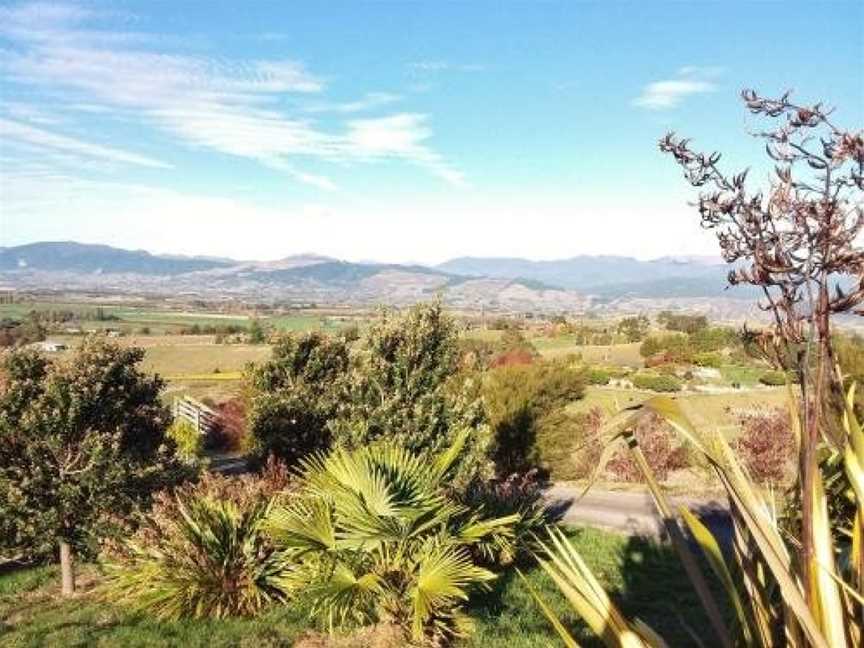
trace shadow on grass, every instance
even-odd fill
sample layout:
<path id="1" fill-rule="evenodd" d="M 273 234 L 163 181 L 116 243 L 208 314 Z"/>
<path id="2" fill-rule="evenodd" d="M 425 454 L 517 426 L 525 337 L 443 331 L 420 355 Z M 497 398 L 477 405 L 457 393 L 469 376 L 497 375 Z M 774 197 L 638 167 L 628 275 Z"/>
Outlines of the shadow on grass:
<path id="1" fill-rule="evenodd" d="M 699 646 L 690 633 L 694 630 L 700 634 L 700 639 L 710 646 L 712 638 L 705 635 L 708 622 L 697 596 L 673 548 L 649 538 L 620 536 L 589 529 L 569 531 L 571 540 L 613 600 L 628 619 L 639 618 L 661 635 L 670 646 Z M 470 612 L 478 621 L 478 633 L 466 645 L 505 645 L 509 648 L 562 645 L 557 635 L 515 570 L 508 570 L 496 580 L 491 591 L 473 599 Z M 536 565 L 525 565 L 521 570 L 532 587 L 552 608 L 582 646 L 599 646 L 604 645 L 577 617 L 549 577 Z M 717 601 L 724 601 L 711 575 L 706 572 L 706 577 L 718 593 Z"/>

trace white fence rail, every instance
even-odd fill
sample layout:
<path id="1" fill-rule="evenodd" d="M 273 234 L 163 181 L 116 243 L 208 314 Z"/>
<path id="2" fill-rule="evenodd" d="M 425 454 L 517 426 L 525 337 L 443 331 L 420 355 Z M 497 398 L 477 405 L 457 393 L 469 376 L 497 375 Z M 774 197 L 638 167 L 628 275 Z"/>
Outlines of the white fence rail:
<path id="1" fill-rule="evenodd" d="M 214 410 L 197 400 L 188 396 L 183 397 L 174 399 L 173 408 L 173 415 L 175 419 L 183 419 L 191 423 L 202 436 L 210 436 L 217 423 L 218 415 Z"/>

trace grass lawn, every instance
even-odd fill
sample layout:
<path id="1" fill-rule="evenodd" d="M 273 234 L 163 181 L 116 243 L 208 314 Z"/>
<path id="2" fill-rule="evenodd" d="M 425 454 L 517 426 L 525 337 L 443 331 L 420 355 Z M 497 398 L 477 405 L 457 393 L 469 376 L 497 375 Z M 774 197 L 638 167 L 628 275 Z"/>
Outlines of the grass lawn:
<path id="1" fill-rule="evenodd" d="M 493 342 L 500 340 L 503 335 L 504 331 L 500 330 L 477 328 L 467 330 L 463 333 L 464 337 L 470 339 L 474 339 L 482 341 Z"/>
<path id="2" fill-rule="evenodd" d="M 93 592 L 97 575 L 92 567 L 81 577 L 83 591 L 68 601 L 57 598 L 57 567 L 43 567 L 0 575 L 0 645 L 7 647 L 61 646 L 67 648 L 90 646 L 111 647 L 183 646 L 208 648 L 229 646 L 261 648 L 292 645 L 311 625 L 304 613 L 277 606 L 256 618 L 210 621 L 158 622 L 100 601 Z M 706 622 L 690 585 L 671 549 L 648 541 L 587 529 L 572 531 L 573 542 L 627 615 L 638 616 L 664 636 L 671 646 L 693 645 L 681 621 L 704 634 Z M 492 591 L 474 596 L 468 607 L 477 624 L 475 634 L 458 645 L 474 648 L 490 646 L 521 648 L 560 645 L 558 639 L 514 570 L 509 570 L 495 582 Z M 527 573 L 531 583 L 563 618 L 583 646 L 601 645 L 574 617 L 564 600 L 541 570 L 528 568 Z"/>
<path id="3" fill-rule="evenodd" d="M 175 344 L 148 348 L 142 365 L 145 370 L 160 373 L 169 382 L 162 397 L 169 402 L 176 396 L 187 395 L 200 400 L 207 398 L 220 402 L 235 396 L 241 387 L 242 370 L 250 363 L 261 363 L 270 357 L 271 349 L 270 345 L 222 345 L 212 344 L 190 345 Z"/>
<path id="4" fill-rule="evenodd" d="M 748 387 L 759 385 L 759 378 L 768 370 L 763 367 L 752 367 L 736 365 L 725 365 L 720 368 L 720 372 L 724 382 L 728 384 L 737 383 L 743 386 Z"/>

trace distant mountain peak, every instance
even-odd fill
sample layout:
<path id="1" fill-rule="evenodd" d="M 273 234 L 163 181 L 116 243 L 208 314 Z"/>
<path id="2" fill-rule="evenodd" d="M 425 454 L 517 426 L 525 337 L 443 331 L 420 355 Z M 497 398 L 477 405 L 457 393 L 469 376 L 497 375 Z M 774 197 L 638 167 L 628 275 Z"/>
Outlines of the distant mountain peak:
<path id="1" fill-rule="evenodd" d="M 151 291 L 181 290 L 186 294 L 251 296 L 256 299 L 297 299 L 315 302 L 402 303 L 432 298 L 441 291 L 462 308 L 493 304 L 519 310 L 567 309 L 586 304 L 584 295 L 593 295 L 597 300 L 679 298 L 714 298 L 724 294 L 727 273 L 719 258 L 702 256 L 669 256 L 647 261 L 616 255 L 579 255 L 567 259 L 536 261 L 514 257 L 459 257 L 433 267 L 416 264 L 396 264 L 371 261 L 351 262 L 313 253 L 294 254 L 274 261 L 244 261 L 215 257 L 152 254 L 142 250 L 126 250 L 105 245 L 63 241 L 55 241 L 0 248 L 0 281 L 23 288 L 88 290 Z"/>

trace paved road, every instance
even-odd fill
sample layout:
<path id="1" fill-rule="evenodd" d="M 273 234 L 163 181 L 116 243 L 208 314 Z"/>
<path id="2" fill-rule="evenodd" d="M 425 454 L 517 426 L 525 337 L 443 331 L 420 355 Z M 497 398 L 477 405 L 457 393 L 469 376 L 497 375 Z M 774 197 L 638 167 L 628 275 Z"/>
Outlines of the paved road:
<path id="1" fill-rule="evenodd" d="M 580 500 L 581 489 L 570 486 L 555 484 L 545 491 L 544 496 L 548 508 L 565 523 L 598 527 L 629 534 L 658 537 L 664 534 L 663 525 L 649 494 L 620 491 L 609 491 L 593 488 Z M 722 543 L 728 542 L 732 537 L 727 505 L 724 501 L 681 497 L 670 498 L 674 510 L 684 504 L 702 520 Z M 211 459 L 210 470 L 227 475 L 243 474 L 249 469 L 245 458 L 231 455 L 214 455 Z"/>
<path id="2" fill-rule="evenodd" d="M 548 507 L 559 516 L 563 522 L 604 528 L 635 535 L 660 536 L 663 531 L 663 526 L 650 494 L 592 489 L 579 500 L 582 491 L 578 488 L 561 485 L 553 485 L 544 494 Z M 730 531 L 727 504 L 721 500 L 710 500 L 685 497 L 672 497 L 671 504 L 675 510 L 680 505 L 685 505 L 699 517 L 712 531 L 719 532 L 721 539 L 726 539 Z"/>

